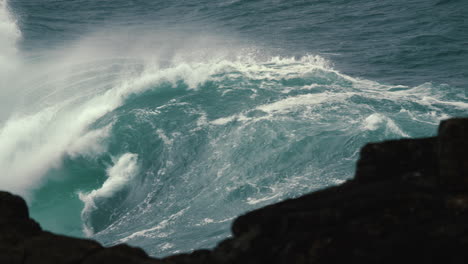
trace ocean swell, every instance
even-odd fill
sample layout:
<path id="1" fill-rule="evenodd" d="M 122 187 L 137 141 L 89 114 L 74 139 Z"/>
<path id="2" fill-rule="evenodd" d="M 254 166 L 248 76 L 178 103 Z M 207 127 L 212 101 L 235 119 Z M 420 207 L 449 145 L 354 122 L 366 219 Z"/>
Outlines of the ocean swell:
<path id="1" fill-rule="evenodd" d="M 68 234 L 90 236 L 108 245 L 124 242 L 144 247 L 150 254 L 159 256 L 211 246 L 229 234 L 229 223 L 239 214 L 267 204 L 345 181 L 352 175 L 359 148 L 365 143 L 393 138 L 428 136 L 434 134 L 439 121 L 448 117 L 467 114 L 468 108 L 467 96 L 449 85 L 428 82 L 413 86 L 385 84 L 345 74 L 335 68 L 330 60 L 320 55 L 306 53 L 289 56 L 254 45 L 241 45 L 223 36 L 187 35 L 185 31 L 151 35 L 144 31 L 114 32 L 109 35 L 100 30 L 51 51 L 39 51 L 38 59 L 15 65 L 15 74 L 21 73 L 21 78 L 9 78 L 7 88 L 0 92 L 10 100 L 9 91 L 15 91 L 15 97 L 20 98 L 0 121 L 0 184 L 3 188 L 27 197 L 33 214 L 47 229 Z M 18 61 L 16 43 L 21 35 L 6 6 L 6 1 L 1 1 L 0 11 L 2 44 L 0 71 L 8 76 L 13 65 L 4 61 Z"/>

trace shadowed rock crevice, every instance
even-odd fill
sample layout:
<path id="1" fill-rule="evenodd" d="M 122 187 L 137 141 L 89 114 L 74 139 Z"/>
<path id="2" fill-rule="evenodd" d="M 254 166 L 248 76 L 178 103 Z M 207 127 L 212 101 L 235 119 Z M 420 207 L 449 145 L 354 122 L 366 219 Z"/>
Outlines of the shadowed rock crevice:
<path id="1" fill-rule="evenodd" d="M 237 218 L 232 225 L 232 237 L 221 242 L 213 250 L 200 250 L 159 259 L 150 258 L 143 250 L 124 245 L 105 248 L 91 240 L 72 238 L 43 231 L 35 221 L 30 219 L 26 204 L 22 198 L 5 192 L 0 192 L 0 263 L 83 263 L 87 264 L 104 263 L 344 263 L 468 263 L 468 118 L 457 118 L 441 122 L 438 137 L 397 140 L 369 144 L 363 147 L 357 166 L 355 178 L 340 185 L 331 187 L 296 198 L 283 201 L 248 213 Z"/>

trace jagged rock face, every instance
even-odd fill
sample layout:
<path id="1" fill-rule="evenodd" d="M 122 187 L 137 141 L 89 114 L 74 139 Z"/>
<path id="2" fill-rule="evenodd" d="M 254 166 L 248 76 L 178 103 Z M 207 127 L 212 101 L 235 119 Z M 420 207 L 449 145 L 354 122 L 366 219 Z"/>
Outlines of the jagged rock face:
<path id="1" fill-rule="evenodd" d="M 65 236 L 57 235 L 44 231 L 40 227 L 34 220 L 30 219 L 27 207 L 25 202 L 21 197 L 5 192 L 0 192 L 0 263 L 4 264 L 53 263 L 84 263 L 88 264 L 101 263 L 160 263 L 156 260 L 150 259 L 143 250 L 123 245 L 107 248 L 102 247 L 99 243 L 91 240 L 73 238 Z"/>
<path id="2" fill-rule="evenodd" d="M 453 119 L 442 122 L 439 128 L 438 145 L 439 182 L 444 186 L 452 190 L 468 191 L 468 124 L 467 119 L 463 119 Z"/>
<path id="3" fill-rule="evenodd" d="M 222 242 L 212 250 L 202 250 L 158 260 L 150 258 L 140 249 L 122 245 L 106 248 L 93 241 L 62 236 L 43 231 L 35 221 L 29 218 L 28 210 L 23 198 L 4 192 L 0 192 L 0 263 L 171 263 L 379 263 L 468 263 L 468 119 L 459 118 L 441 122 L 438 137 L 421 139 L 408 139 L 369 144 L 362 149 L 355 178 L 339 186 L 332 187 L 297 198 L 288 200 L 253 211 L 237 218 L 232 227 L 233 237 Z"/>

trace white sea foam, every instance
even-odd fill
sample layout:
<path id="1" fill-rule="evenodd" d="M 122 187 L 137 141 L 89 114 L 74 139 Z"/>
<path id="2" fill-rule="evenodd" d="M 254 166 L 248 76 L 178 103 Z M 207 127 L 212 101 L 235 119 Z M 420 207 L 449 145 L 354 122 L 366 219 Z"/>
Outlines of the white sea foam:
<path id="1" fill-rule="evenodd" d="M 379 113 L 374 113 L 365 118 L 362 126 L 364 130 L 367 130 L 374 131 L 381 127 L 381 126 L 385 126 L 385 129 L 392 133 L 402 137 L 409 137 L 409 135 L 402 130 L 391 118 L 387 117 L 386 116 Z"/>
<path id="2" fill-rule="evenodd" d="M 156 133 L 161 139 L 167 147 L 170 147 L 173 143 L 173 139 L 171 139 L 166 135 L 162 129 L 158 129 L 157 128 Z"/>
<path id="3" fill-rule="evenodd" d="M 175 245 L 172 243 L 165 243 L 161 245 L 160 248 L 162 250 L 167 250 L 173 248 Z"/>
<path id="4" fill-rule="evenodd" d="M 222 223 L 226 222 L 231 221 L 237 217 L 238 216 L 233 216 L 235 217 L 230 217 L 225 219 L 217 220 L 209 218 L 205 218 L 201 220 L 201 222 L 193 225 L 199 227 L 199 226 L 203 226 L 216 223 Z"/>
<path id="5" fill-rule="evenodd" d="M 373 131 L 378 129 L 379 125 L 383 123 L 384 121 L 384 116 L 380 114 L 376 113 L 375 113 L 373 114 L 372 114 L 365 119 L 363 125 L 364 129 Z"/>
<path id="6" fill-rule="evenodd" d="M 211 121 L 210 124 L 217 125 L 225 125 L 231 122 L 236 121 L 246 122 L 248 121 L 257 122 L 261 120 L 270 119 L 276 115 L 284 115 L 296 110 L 301 107 L 308 106 L 318 105 L 326 102 L 330 102 L 340 100 L 340 101 L 344 100 L 352 94 L 348 93 L 335 94 L 331 93 L 322 93 L 320 94 L 307 94 L 295 96 L 290 96 L 272 103 L 260 105 L 255 108 L 255 110 L 259 110 L 264 112 L 268 115 L 257 117 L 248 117 L 243 113 L 238 114 L 226 117 L 219 118 Z"/>
<path id="7" fill-rule="evenodd" d="M 93 210 L 97 209 L 96 202 L 97 199 L 104 199 L 112 197 L 117 192 L 122 190 L 137 174 L 139 169 L 138 164 L 138 155 L 131 153 L 126 153 L 118 158 L 114 165 L 107 170 L 107 175 L 108 177 L 101 187 L 88 193 L 79 192 L 79 197 L 85 204 L 84 208 L 82 212 L 82 217 L 84 221 L 84 232 L 88 235 L 92 235 L 93 231 L 92 227 L 88 223 L 89 216 Z"/>
<path id="8" fill-rule="evenodd" d="M 210 122 L 211 124 L 218 125 L 224 125 L 233 121 L 237 119 L 240 115 L 232 115 L 234 116 L 225 117 L 216 119 Z"/>
<path id="9" fill-rule="evenodd" d="M 352 107 L 347 100 L 353 96 L 358 96 L 379 101 L 384 99 L 393 101 L 396 103 L 407 102 L 416 103 L 431 109 L 432 123 L 437 124 L 440 120 L 448 118 L 450 116 L 437 112 L 441 112 L 440 106 L 447 106 L 463 110 L 468 108 L 468 103 L 461 101 L 451 101 L 440 98 L 441 94 L 430 84 L 425 84 L 414 87 L 382 85 L 376 82 L 350 77 L 342 74 L 332 69 L 320 68 L 323 70 L 336 75 L 342 78 L 352 81 L 352 87 L 342 87 L 335 85 L 322 85 L 322 87 L 328 87 L 330 91 L 319 93 L 307 94 L 287 97 L 272 103 L 257 106 L 255 109 L 267 113 L 267 116 L 255 117 L 247 117 L 245 112 L 215 119 L 209 122 L 213 125 L 225 125 L 233 121 L 250 122 L 255 122 L 291 113 L 301 107 L 316 105 L 332 102 L 341 102 L 344 107 Z M 365 118 L 363 126 L 364 130 L 376 130 L 381 124 L 385 124 L 388 131 L 403 137 L 410 137 L 392 119 L 383 115 L 377 113 Z M 310 89 L 317 87 L 317 85 L 310 85 L 298 88 L 299 90 Z M 292 87 L 287 87 L 284 93 L 287 94 L 296 89 Z M 393 91 L 394 88 L 406 88 L 397 91 Z M 327 64 L 320 66 L 324 68 Z M 304 69 L 303 73 L 308 71 Z"/>
<path id="10" fill-rule="evenodd" d="M 295 108 L 299 106 L 309 105 L 313 105 L 322 103 L 335 96 L 324 93 L 322 94 L 308 94 L 291 97 L 269 104 L 262 105 L 257 107 L 256 109 L 269 113 L 282 113 L 289 112 L 290 109 Z"/>
<path id="11" fill-rule="evenodd" d="M 174 221 L 185 213 L 188 209 L 189 208 L 185 208 L 171 215 L 153 227 L 135 232 L 130 235 L 120 239 L 120 240 L 116 241 L 116 243 L 124 243 L 130 240 L 134 239 L 138 237 L 152 237 L 150 238 L 159 237 L 167 237 L 166 233 L 160 231 L 164 229 Z"/>
<path id="12" fill-rule="evenodd" d="M 251 205 L 254 205 L 263 202 L 278 198 L 283 193 L 276 193 L 272 195 L 260 198 L 254 198 L 250 197 L 247 199 L 247 203 Z"/>

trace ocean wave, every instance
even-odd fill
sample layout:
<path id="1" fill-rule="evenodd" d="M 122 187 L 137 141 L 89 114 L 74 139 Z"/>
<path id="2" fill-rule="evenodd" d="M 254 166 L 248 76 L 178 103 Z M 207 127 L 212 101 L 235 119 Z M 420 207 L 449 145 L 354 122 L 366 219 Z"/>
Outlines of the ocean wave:
<path id="1" fill-rule="evenodd" d="M 273 55 L 254 47 L 232 46 L 214 49 L 223 45 L 212 44 L 213 37 L 173 48 L 168 47 L 176 40 L 167 39 L 167 47 L 133 49 L 123 55 L 123 50 L 93 36 L 43 56 L 43 60 L 27 66 L 24 77 L 10 84 L 24 97 L 16 113 L 0 126 L 0 165 L 4 170 L 0 183 L 6 189 L 29 197 L 29 201 L 48 184 L 51 170 L 56 175 L 76 175 L 73 168 L 88 165 L 97 171 L 96 178 L 66 197 L 82 201 L 81 215 L 85 233 L 109 245 L 122 242 L 145 246 L 151 254 L 164 254 L 175 251 L 212 246 L 218 239 L 227 235 L 229 222 L 215 219 L 231 219 L 242 212 L 273 202 L 344 181 L 350 176 L 360 147 L 366 142 L 401 137 L 428 136 L 441 119 L 466 112 L 468 108 L 467 98 L 454 96 L 449 86 L 427 83 L 417 86 L 390 85 L 347 75 L 335 69 L 330 61 L 318 55 L 286 56 Z M 210 230 L 210 236 L 199 239 L 206 230 Z M 119 43 L 126 47 L 131 46 L 123 38 Z M 63 184 L 73 181 L 63 176 Z"/>
<path id="2" fill-rule="evenodd" d="M 117 159 L 114 165 L 107 170 L 108 177 L 101 187 L 88 193 L 79 192 L 79 198 L 83 201 L 84 205 L 82 216 L 84 228 L 84 232 L 89 236 L 93 234 L 93 227 L 90 221 L 90 215 L 92 211 L 98 209 L 96 202 L 100 199 L 110 198 L 116 193 L 120 191 L 137 175 L 139 168 L 137 163 L 138 161 L 138 155 L 131 153 L 125 153 Z"/>
<path id="3" fill-rule="evenodd" d="M 21 109 L 0 127 L 0 163 L 7 173 L 0 180 L 5 188 L 31 198 L 31 191 L 41 185 L 46 172 L 51 168 L 59 166 L 62 158 L 68 154 L 74 156 L 78 145 L 89 147 L 99 145 L 98 141 L 102 141 L 102 136 L 89 134 L 91 126 L 100 118 L 122 105 L 129 96 L 139 94 L 165 83 L 173 87 L 181 82 L 189 89 L 196 89 L 202 84 L 210 80 L 237 78 L 239 74 L 244 78 L 265 79 L 265 80 L 289 78 L 293 75 L 324 68 L 323 61 L 320 57 L 306 56 L 300 59 L 275 57 L 265 62 L 256 62 L 249 57 L 233 61 L 220 58 L 198 62 L 180 62 L 182 55 L 175 59 L 177 64 L 162 68 L 155 62 L 145 64 L 130 64 L 138 69 L 131 68 L 130 72 L 141 70 L 137 73 L 131 74 L 106 67 L 107 60 L 97 65 L 96 57 L 92 66 L 79 75 L 88 75 L 89 82 L 75 77 L 77 72 L 73 69 L 83 64 L 71 60 L 66 68 L 62 58 L 58 63 L 62 67 L 54 72 L 54 76 L 60 76 L 60 81 L 49 82 L 48 74 L 43 73 L 43 67 L 50 71 L 49 62 L 45 66 L 41 65 L 34 76 L 35 87 L 19 87 L 30 100 L 36 99 Z M 110 78 L 97 78 L 100 74 Z M 38 76 L 44 74 L 42 81 Z M 86 151 L 82 147 L 81 152 Z M 89 143 L 78 143 L 85 141 Z"/>
<path id="4" fill-rule="evenodd" d="M 273 91 L 275 95 L 266 102 L 252 96 L 253 107 L 228 116 L 213 118 L 216 114 L 204 119 L 209 121 L 203 124 L 224 125 L 234 121 L 246 122 L 266 120 L 287 115 L 291 118 L 296 118 L 290 113 L 304 107 L 311 117 L 323 110 L 328 112 L 325 107 L 333 102 L 342 104 L 349 108 L 355 107 L 360 102 L 390 100 L 396 105 L 402 104 L 416 104 L 427 107 L 432 111 L 442 113 L 446 107 L 464 110 L 468 109 L 468 103 L 462 100 L 455 101 L 445 98 L 443 92 L 437 91 L 431 84 L 414 87 L 384 85 L 371 81 L 345 75 L 333 69 L 330 62 L 319 56 L 313 55 L 306 55 L 302 57 L 272 57 L 268 59 L 258 60 L 248 55 L 242 56 L 242 52 L 234 59 L 222 56 L 200 61 L 194 60 L 190 52 L 187 56 L 183 51 L 170 62 L 165 60 L 162 66 L 158 61 L 136 63 L 132 59 L 130 65 L 124 65 L 129 60 L 121 60 L 122 66 L 116 69 L 105 65 L 109 60 L 101 62 L 95 58 L 93 66 L 87 70 L 78 64 L 82 71 L 77 79 L 75 61 L 69 61 L 71 66 L 57 70 L 56 75 L 61 76 L 62 81 L 53 83 L 46 79 L 43 83 L 38 82 L 36 90 L 28 86 L 27 92 L 45 93 L 36 104 L 30 104 L 35 113 L 18 114 L 14 116 L 0 128 L 0 163 L 6 172 L 0 181 L 5 188 L 29 197 L 32 190 L 41 185 L 44 176 L 49 169 L 60 166 L 61 159 L 67 155 L 74 157 L 79 153 L 105 153 L 105 138 L 109 136 L 109 127 L 93 132 L 92 127 L 96 121 L 125 104 L 127 99 L 168 84 L 172 88 L 182 85 L 182 89 L 193 90 L 203 89 L 206 83 L 215 82 L 224 97 L 230 91 L 246 89 L 254 93 Z M 383 115 L 375 113 L 362 118 L 367 123 L 364 127 L 375 127 L 374 117 Z M 396 135 L 405 137 L 410 135 L 389 121 Z M 161 130 L 157 130 L 160 137 L 168 144 L 172 142 Z M 323 107 L 315 110 L 309 107 L 314 105 Z M 109 78 L 96 78 L 104 73 Z M 430 121 L 436 123 L 443 115 Z M 83 81 L 82 75 L 88 76 L 88 81 Z M 62 91 L 64 96 L 54 95 Z M 264 114 L 251 114 L 256 111 Z M 51 88 L 43 90 L 44 85 Z M 117 60 L 111 60 L 113 66 Z M 62 59 L 60 65 L 65 65 Z M 184 56 L 191 59 L 184 60 Z M 127 71 L 120 70 L 127 67 Z"/>

